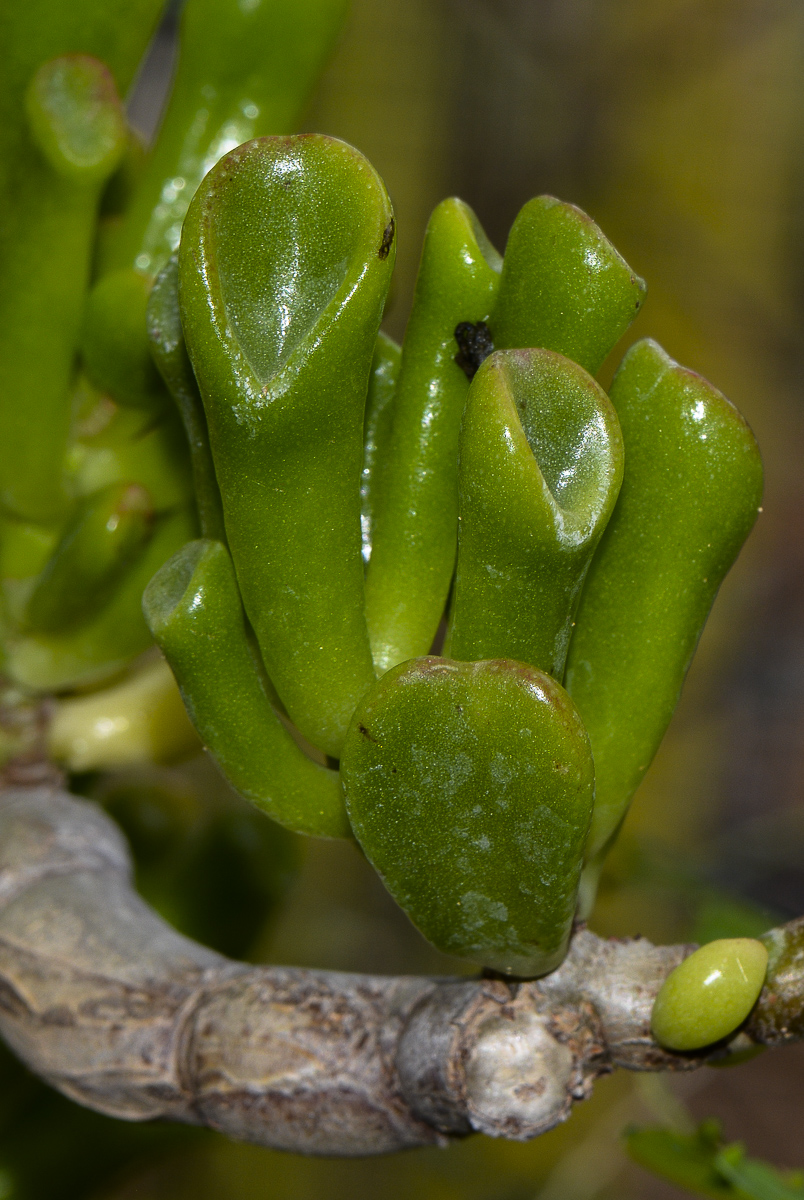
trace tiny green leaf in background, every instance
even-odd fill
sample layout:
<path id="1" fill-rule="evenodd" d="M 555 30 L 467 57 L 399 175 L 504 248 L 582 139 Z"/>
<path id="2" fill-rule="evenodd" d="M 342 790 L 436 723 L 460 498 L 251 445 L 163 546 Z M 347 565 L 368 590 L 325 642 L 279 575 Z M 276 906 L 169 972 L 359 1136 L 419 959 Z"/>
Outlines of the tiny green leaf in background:
<path id="1" fill-rule="evenodd" d="M 702 1123 L 693 1134 L 683 1134 L 660 1128 L 629 1128 L 625 1133 L 627 1151 L 632 1159 L 642 1167 L 695 1195 L 736 1200 L 799 1200 L 804 1194 L 804 1175 L 800 1172 L 782 1172 L 763 1162 L 749 1158 L 740 1143 L 723 1144 L 720 1124 L 713 1119 Z"/>

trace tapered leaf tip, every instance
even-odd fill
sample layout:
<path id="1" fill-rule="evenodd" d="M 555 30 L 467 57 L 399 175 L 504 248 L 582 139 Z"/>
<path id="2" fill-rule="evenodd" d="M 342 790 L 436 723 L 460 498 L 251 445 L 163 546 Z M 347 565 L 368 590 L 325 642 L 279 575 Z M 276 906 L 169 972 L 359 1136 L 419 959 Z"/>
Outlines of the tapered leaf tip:
<path id="1" fill-rule="evenodd" d="M 184 597 L 201 562 L 221 552 L 227 553 L 221 543 L 206 539 L 198 539 L 187 543 L 166 562 L 151 579 L 143 594 L 142 604 L 144 617 L 154 637 L 158 638 L 159 631 L 165 627 Z"/>
<path id="2" fill-rule="evenodd" d="M 313 334 L 325 312 L 341 303 L 371 275 L 389 279 L 395 252 L 395 226 L 391 204 L 383 182 L 368 160 L 346 142 L 322 134 L 257 138 L 232 150 L 208 174 L 191 204 L 185 224 L 180 251 L 181 294 L 185 324 L 193 354 L 192 314 L 210 305 L 216 321 L 234 339 L 263 387 Z"/>

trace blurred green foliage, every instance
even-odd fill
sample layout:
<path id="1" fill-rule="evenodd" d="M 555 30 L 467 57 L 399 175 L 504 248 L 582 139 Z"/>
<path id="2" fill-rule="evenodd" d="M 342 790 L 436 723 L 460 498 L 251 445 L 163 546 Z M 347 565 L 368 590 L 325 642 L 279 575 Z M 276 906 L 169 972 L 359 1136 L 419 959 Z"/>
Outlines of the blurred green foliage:
<path id="1" fill-rule="evenodd" d="M 84 791 L 100 801 L 126 834 L 135 857 L 137 890 L 161 915 L 183 933 L 233 958 L 248 958 L 258 937 L 299 871 L 301 840 L 261 815 L 232 793 L 206 760 L 199 761 L 194 772 L 151 768 L 86 781 Z"/>
<path id="2" fill-rule="evenodd" d="M 693 1134 L 685 1135 L 662 1129 L 629 1129 L 625 1135 L 629 1154 L 639 1164 L 694 1194 L 721 1200 L 794 1200 L 804 1194 L 804 1172 L 780 1172 L 765 1163 L 750 1159 L 740 1143 L 724 1144 L 718 1121 L 703 1122 Z"/>

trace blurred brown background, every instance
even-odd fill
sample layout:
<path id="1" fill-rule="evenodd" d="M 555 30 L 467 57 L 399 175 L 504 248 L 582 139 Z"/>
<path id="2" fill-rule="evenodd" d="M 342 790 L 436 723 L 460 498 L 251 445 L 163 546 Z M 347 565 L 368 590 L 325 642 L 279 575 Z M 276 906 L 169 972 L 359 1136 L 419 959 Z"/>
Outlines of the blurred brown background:
<path id="1" fill-rule="evenodd" d="M 517 208 L 533 194 L 550 192 L 587 209 L 649 286 L 648 302 L 624 344 L 648 335 L 718 385 L 748 417 L 762 446 L 768 475 L 764 513 L 714 610 L 673 726 L 637 800 L 606 878 L 593 925 L 602 933 L 647 935 L 660 940 L 758 932 L 772 921 L 804 912 L 804 340 L 801 320 L 804 301 L 804 8 L 791 0 L 353 0 L 351 18 L 304 126 L 343 137 L 367 153 L 387 182 L 398 216 L 399 258 L 387 329 L 402 337 L 424 228 L 431 208 L 445 195 L 458 194 L 472 205 L 500 251 Z M 102 1195 L 109 1200 L 355 1200 L 382 1195 L 383 1200 L 640 1200 L 681 1195 L 626 1163 L 619 1135 L 630 1121 L 684 1125 L 690 1117 L 721 1116 L 728 1136 L 780 1164 L 804 1166 L 804 1049 L 765 1055 L 733 1071 L 706 1071 L 677 1083 L 619 1075 L 604 1081 L 568 1125 L 527 1146 L 475 1138 L 445 1151 L 429 1150 L 368 1162 L 309 1161 L 228 1143 L 212 1135 L 154 1164 L 145 1164 Z M 301 874 L 281 912 L 258 939 L 252 957 L 301 964 L 391 972 L 456 970 L 423 944 L 351 848 L 320 843 L 308 846 Z M 140 91 L 133 112 L 144 126 L 153 121 L 153 99 Z M 602 373 L 608 380 L 623 346 Z"/>

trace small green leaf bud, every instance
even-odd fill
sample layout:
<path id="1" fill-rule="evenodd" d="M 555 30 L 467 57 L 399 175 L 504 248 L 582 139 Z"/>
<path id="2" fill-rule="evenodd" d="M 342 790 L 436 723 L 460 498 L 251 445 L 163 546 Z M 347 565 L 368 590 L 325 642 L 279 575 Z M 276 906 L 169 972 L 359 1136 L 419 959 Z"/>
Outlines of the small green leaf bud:
<path id="1" fill-rule="evenodd" d="M 654 1037 L 663 1047 L 678 1051 L 696 1050 L 720 1040 L 736 1030 L 753 1008 L 764 983 L 768 959 L 767 950 L 761 942 L 750 938 L 718 939 L 699 948 L 670 973 L 659 992 L 653 1006 L 651 1025 Z"/>

